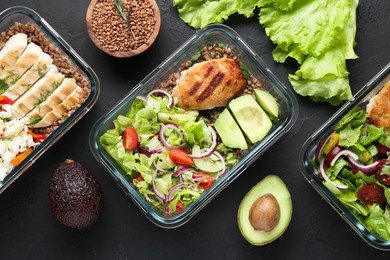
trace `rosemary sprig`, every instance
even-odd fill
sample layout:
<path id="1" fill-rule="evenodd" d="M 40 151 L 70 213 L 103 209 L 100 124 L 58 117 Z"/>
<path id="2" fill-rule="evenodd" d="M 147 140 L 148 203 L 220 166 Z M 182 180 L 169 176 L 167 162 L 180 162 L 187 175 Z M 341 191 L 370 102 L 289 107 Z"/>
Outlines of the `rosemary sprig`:
<path id="1" fill-rule="evenodd" d="M 125 22 L 130 30 L 132 34 L 133 38 L 135 38 L 135 35 L 131 27 L 130 18 L 131 10 L 131 6 L 126 13 L 125 7 L 122 0 L 113 0 L 113 2 L 117 11 L 121 17 Z"/>

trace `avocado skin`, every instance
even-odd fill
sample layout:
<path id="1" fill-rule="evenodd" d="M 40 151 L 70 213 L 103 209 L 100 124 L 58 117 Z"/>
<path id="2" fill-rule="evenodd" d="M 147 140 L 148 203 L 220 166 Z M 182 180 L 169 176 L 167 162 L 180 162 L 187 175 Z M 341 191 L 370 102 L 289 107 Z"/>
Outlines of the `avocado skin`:
<path id="1" fill-rule="evenodd" d="M 98 218 L 102 210 L 103 202 L 103 196 L 101 188 L 94 176 L 83 166 L 79 163 L 69 159 L 62 163 L 53 172 L 49 187 L 49 201 L 51 210 L 59 221 L 67 227 L 78 229 L 83 229 L 91 226 Z"/>

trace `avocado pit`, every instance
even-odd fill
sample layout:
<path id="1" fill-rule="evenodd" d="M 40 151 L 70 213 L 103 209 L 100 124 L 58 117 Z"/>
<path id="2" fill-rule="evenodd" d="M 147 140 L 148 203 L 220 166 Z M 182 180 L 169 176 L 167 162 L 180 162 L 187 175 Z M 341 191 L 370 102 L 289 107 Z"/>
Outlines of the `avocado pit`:
<path id="1" fill-rule="evenodd" d="M 280 218 L 280 208 L 279 204 L 274 195 L 267 193 L 258 198 L 253 204 L 250 209 L 249 215 L 249 219 L 250 223 L 254 229 L 264 231 L 269 231 L 275 228 L 279 222 Z"/>

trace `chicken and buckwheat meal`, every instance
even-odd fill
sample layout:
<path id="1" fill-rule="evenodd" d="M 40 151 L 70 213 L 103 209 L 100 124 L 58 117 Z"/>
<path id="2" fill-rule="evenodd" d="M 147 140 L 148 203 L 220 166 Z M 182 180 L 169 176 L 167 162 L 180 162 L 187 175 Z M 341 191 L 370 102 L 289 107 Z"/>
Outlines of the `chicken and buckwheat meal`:
<path id="1" fill-rule="evenodd" d="M 389 116 L 390 108 L 389 97 L 390 89 L 390 81 L 387 81 L 382 89 L 370 100 L 366 106 L 357 106 L 341 119 L 336 126 L 316 147 L 313 160 L 317 172 L 322 178 L 324 184 L 350 211 L 369 231 L 385 240 L 390 241 L 390 120 Z"/>
<path id="2" fill-rule="evenodd" d="M 82 104 L 90 94 L 91 84 L 81 71 L 72 64 L 34 23 L 15 23 L 11 28 L 0 34 L 0 159 L 0 182 L 22 161 Z"/>
<path id="3" fill-rule="evenodd" d="M 122 168 L 130 178 L 138 191 L 150 204 L 160 209 L 163 214 L 170 215 L 181 212 L 189 205 L 196 200 L 233 166 L 237 164 L 239 160 L 253 144 L 259 142 L 268 134 L 279 115 L 279 106 L 276 99 L 266 91 L 261 78 L 255 78 L 229 47 L 217 44 L 210 44 L 197 52 L 192 59 L 181 65 L 179 71 L 173 72 L 166 81 L 150 92 L 136 98 L 125 115 L 119 115 L 114 122 L 115 128 L 108 130 L 101 136 L 99 141 L 107 152 Z"/>

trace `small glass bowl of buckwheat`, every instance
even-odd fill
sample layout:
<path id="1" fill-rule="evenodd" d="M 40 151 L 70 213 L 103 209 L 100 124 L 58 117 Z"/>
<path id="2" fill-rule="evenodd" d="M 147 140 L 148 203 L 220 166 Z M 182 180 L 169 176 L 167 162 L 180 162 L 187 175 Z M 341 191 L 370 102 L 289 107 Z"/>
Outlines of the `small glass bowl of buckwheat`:
<path id="1" fill-rule="evenodd" d="M 86 18 L 87 30 L 90 37 L 94 44 L 102 51 L 114 57 L 125 58 L 131 57 L 139 54 L 147 50 L 153 43 L 159 34 L 161 23 L 161 17 L 159 8 L 157 4 L 154 0 L 92 0 L 88 8 Z"/>

